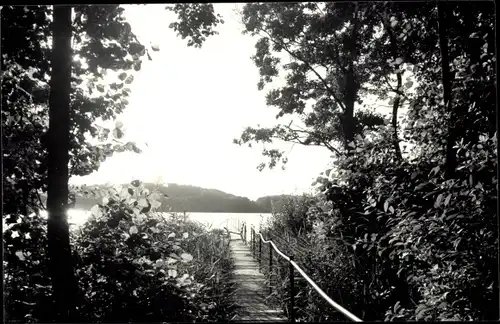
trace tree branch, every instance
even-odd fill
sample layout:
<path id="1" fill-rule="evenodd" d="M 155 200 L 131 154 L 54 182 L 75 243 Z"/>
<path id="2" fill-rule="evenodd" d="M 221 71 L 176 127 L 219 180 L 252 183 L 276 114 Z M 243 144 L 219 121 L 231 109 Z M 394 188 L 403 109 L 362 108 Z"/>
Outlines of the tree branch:
<path id="1" fill-rule="evenodd" d="M 258 29 L 261 31 L 265 33 L 273 43 L 280 45 L 287 53 L 295 59 L 300 61 L 304 63 L 317 77 L 323 84 L 325 86 L 325 90 L 334 98 L 337 103 L 341 108 L 345 110 L 345 107 L 343 103 L 337 96 L 333 90 L 328 84 L 328 83 L 311 65 L 311 64 L 304 59 L 300 57 L 295 53 L 292 52 L 285 43 L 281 42 L 279 42 L 272 37 L 268 32 L 262 29 Z"/>
<path id="2" fill-rule="evenodd" d="M 332 152 L 336 153 L 337 155 L 342 156 L 343 154 L 331 145 L 328 140 L 319 134 L 317 133 L 306 130 L 300 129 L 294 129 L 290 127 L 290 125 L 287 127 L 289 131 L 296 133 L 304 133 L 316 139 L 321 144 L 307 143 L 300 141 L 299 137 L 297 135 L 296 138 L 299 142 L 299 144 L 306 145 L 324 146 Z"/>

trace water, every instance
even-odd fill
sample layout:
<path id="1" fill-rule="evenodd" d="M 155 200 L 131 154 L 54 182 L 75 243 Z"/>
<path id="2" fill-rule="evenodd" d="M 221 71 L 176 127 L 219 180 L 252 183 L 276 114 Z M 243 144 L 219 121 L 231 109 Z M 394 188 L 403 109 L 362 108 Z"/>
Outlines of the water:
<path id="1" fill-rule="evenodd" d="M 242 223 L 246 221 L 247 227 L 247 237 L 250 238 L 250 234 L 251 226 L 254 226 L 258 230 L 260 224 L 265 224 L 267 220 L 272 214 L 266 213 L 203 213 L 197 212 L 195 213 L 186 213 L 189 219 L 200 222 L 210 228 L 215 229 L 215 228 L 222 229 L 226 227 L 230 230 L 236 232 L 240 231 Z M 77 227 L 83 225 L 90 215 L 90 211 L 79 209 L 70 209 L 68 212 L 68 222 L 72 227 L 76 226 Z M 5 218 L 3 217 L 3 223 L 2 232 L 5 232 L 10 227 L 5 222 Z M 47 217 L 47 211 L 42 211 L 41 213 L 42 217 Z"/>
<path id="2" fill-rule="evenodd" d="M 244 222 L 247 222 L 247 230 L 250 231 L 250 226 L 253 226 L 258 229 L 260 222 L 265 223 L 267 219 L 271 216 L 271 214 L 265 213 L 203 213 L 197 212 L 195 213 L 186 213 L 189 219 L 200 222 L 212 228 L 221 228 L 227 227 L 231 230 L 234 230 Z M 90 215 L 90 211 L 79 209 L 70 209 L 68 212 L 68 222 L 73 225 L 80 226 L 87 220 Z M 46 217 L 47 214 L 44 210 L 41 215 Z"/>

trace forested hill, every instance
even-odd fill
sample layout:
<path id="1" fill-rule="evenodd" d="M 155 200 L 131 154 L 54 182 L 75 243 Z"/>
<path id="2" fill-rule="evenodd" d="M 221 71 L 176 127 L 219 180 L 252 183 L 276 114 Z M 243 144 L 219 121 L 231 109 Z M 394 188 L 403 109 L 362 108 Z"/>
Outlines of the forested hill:
<path id="1" fill-rule="evenodd" d="M 292 198 L 295 196 L 287 195 L 273 195 L 271 196 L 266 196 L 258 198 L 255 202 L 260 206 L 267 210 L 271 211 L 274 210 L 280 210 L 284 204 L 288 201 L 288 199 Z"/>
<path id="2" fill-rule="evenodd" d="M 208 212 L 241 213 L 269 213 L 272 209 L 265 204 L 261 205 L 247 198 L 233 195 L 214 189 L 209 189 L 188 185 L 168 184 L 168 186 L 145 183 L 145 187 L 150 190 L 157 189 L 167 196 L 161 198 L 161 206 L 159 211 L 168 211 L 170 206 L 172 212 Z M 89 209 L 100 201 L 96 198 L 85 198 L 77 197 L 76 201 L 75 208 Z M 97 185 L 91 187 L 98 188 L 100 187 Z"/>

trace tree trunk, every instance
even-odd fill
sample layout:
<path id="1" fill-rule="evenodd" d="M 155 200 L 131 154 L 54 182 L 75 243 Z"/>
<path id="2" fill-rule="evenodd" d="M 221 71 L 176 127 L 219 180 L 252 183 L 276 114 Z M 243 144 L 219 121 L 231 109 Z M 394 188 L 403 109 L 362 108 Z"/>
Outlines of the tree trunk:
<path id="1" fill-rule="evenodd" d="M 357 46 L 358 18 L 358 5 L 355 1 L 354 6 L 353 26 L 351 28 L 351 33 L 348 48 L 348 52 L 347 54 L 349 58 L 348 66 L 346 71 L 344 87 L 344 95 L 345 109 L 342 120 L 342 126 L 346 149 L 348 153 L 354 148 L 349 147 L 349 143 L 354 141 L 355 126 L 354 115 L 354 107 L 357 97 L 359 87 L 358 86 L 354 69 L 354 63 L 358 56 Z"/>
<path id="2" fill-rule="evenodd" d="M 393 106 L 392 115 L 393 137 L 393 143 L 395 151 L 396 156 L 398 160 L 402 160 L 402 155 L 401 150 L 399 145 L 398 128 L 397 122 L 398 110 L 401 102 L 402 80 L 402 73 L 400 69 L 400 63 L 396 67 L 398 71 L 396 74 L 397 80 L 397 84 Z M 387 22 L 387 21 L 385 16 L 383 22 L 387 30 L 391 47 L 391 51 L 393 58 L 393 60 L 397 60 L 398 56 L 398 45 L 391 26 Z"/>
<path id="3" fill-rule="evenodd" d="M 47 195 L 48 225 L 48 248 L 49 264 L 53 290 L 54 304 L 53 320 L 57 322 L 70 322 L 73 317 L 75 309 L 76 285 L 72 261 L 69 236 L 69 228 L 66 214 L 68 201 L 68 173 L 69 151 L 69 124 L 71 65 L 72 59 L 71 38 L 72 34 L 71 15 L 71 6 L 55 5 L 54 9 L 52 29 L 53 35 L 53 42 L 51 62 L 52 72 L 50 84 L 48 146 L 48 191 Z"/>
<path id="4" fill-rule="evenodd" d="M 393 138 L 393 143 L 395 151 L 396 157 L 398 160 L 402 160 L 402 155 L 401 150 L 399 144 L 398 129 L 397 120 L 399 105 L 400 107 L 401 97 L 399 91 L 401 91 L 402 81 L 402 74 L 403 73 L 399 72 L 396 74 L 397 78 L 397 87 L 398 93 L 395 94 L 392 113 Z"/>
<path id="5" fill-rule="evenodd" d="M 456 162 L 456 153 L 453 147 L 457 138 L 456 130 L 454 126 L 455 122 L 455 115 L 451 106 L 451 79 L 449 66 L 448 45 L 448 38 L 446 26 L 446 4 L 440 1 L 438 2 L 438 6 L 439 43 L 441 55 L 442 80 L 443 90 L 443 97 L 446 111 L 449 113 L 448 134 L 446 149 L 445 176 L 448 179 L 452 178 L 455 174 Z"/>
<path id="6" fill-rule="evenodd" d="M 353 72 L 348 70 L 346 77 L 346 82 L 347 90 L 346 88 L 345 110 L 343 114 L 342 122 L 343 132 L 345 143 L 346 148 L 348 151 L 352 150 L 352 147 L 348 147 L 349 143 L 354 141 L 354 109 L 355 99 L 354 99 L 356 95 L 354 87 L 354 79 Z"/>

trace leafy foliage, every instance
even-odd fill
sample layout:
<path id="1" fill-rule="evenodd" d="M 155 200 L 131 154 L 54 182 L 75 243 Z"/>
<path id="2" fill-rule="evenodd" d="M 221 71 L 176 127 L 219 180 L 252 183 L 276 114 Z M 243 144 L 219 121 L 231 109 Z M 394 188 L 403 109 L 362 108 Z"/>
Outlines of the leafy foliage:
<path id="1" fill-rule="evenodd" d="M 230 286 L 223 282 L 229 276 L 232 266 L 226 234 L 219 230 L 207 231 L 202 225 L 171 215 L 153 212 L 159 205 L 157 192 L 150 192 L 137 180 L 126 186 L 115 186 L 101 191 L 102 203 L 91 209 L 93 215 L 83 226 L 72 230 L 72 241 L 76 274 L 79 284 L 79 320 L 92 322 L 127 321 L 177 321 L 188 322 L 196 320 L 226 320 L 232 311 Z M 6 308 L 8 321 L 49 321 L 51 308 L 50 281 L 45 270 L 46 220 L 35 215 L 29 218 L 22 217 L 4 233 L 4 245 L 7 251 L 5 279 L 6 287 L 5 295 L 8 301 Z M 85 188 L 77 188 L 80 193 L 85 195 Z"/>
<path id="2" fill-rule="evenodd" d="M 187 46 L 201 47 L 206 38 L 213 35 L 218 34 L 213 28 L 219 24 L 225 23 L 220 15 L 214 13 L 213 3 L 178 3 L 166 7 L 166 9 L 177 14 L 179 21 L 171 23 L 169 27 L 178 33 L 183 39 L 188 38 Z"/>
<path id="3" fill-rule="evenodd" d="M 49 82 L 53 76 L 51 71 L 52 43 L 53 6 L 2 6 L 2 140 L 5 181 L 3 223 L 7 230 L 3 238 L 6 260 L 4 276 L 7 320 L 20 322 L 53 321 L 56 313 L 52 283 L 47 272 L 47 223 L 39 212 L 45 208 L 42 197 L 47 188 L 47 167 Z M 205 276 L 209 273 L 220 279 L 226 273 L 220 266 L 230 267 L 226 246 L 220 245 L 222 233 L 210 233 L 189 239 L 189 229 L 199 233 L 204 230 L 197 224 L 185 223 L 183 228 L 175 227 L 171 221 L 147 214 L 158 202 L 148 195 L 134 202 L 142 207 L 134 215 L 138 217 L 150 217 L 167 229 L 182 231 L 183 242 L 157 242 L 154 236 L 139 246 L 129 246 L 119 255 L 101 255 L 101 248 L 108 243 L 108 249 L 120 247 L 119 241 L 109 241 L 120 236 L 118 225 L 122 216 L 133 238 L 140 237 L 149 227 L 127 216 L 130 211 L 128 197 L 118 200 L 112 194 L 106 193 L 103 198 L 108 200 L 92 210 L 98 215 L 72 237 L 73 252 L 81 287 L 79 315 L 81 321 L 126 320 L 137 318 L 154 318 L 157 322 L 166 320 L 223 319 L 226 311 L 223 293 L 226 287 Z M 100 164 L 116 152 L 131 151 L 142 152 L 136 144 L 126 140 L 122 123 L 117 120 L 113 127 L 108 127 L 105 122 L 116 118 L 126 108 L 134 76 L 132 71 L 140 71 L 144 56 L 151 58 L 149 50 L 158 51 L 158 47 L 147 48 L 140 43 L 123 16 L 124 8 L 118 5 L 74 5 L 72 48 L 73 54 L 71 83 L 69 137 L 70 175 L 85 176 L 98 169 Z M 206 36 L 214 34 L 213 27 L 222 21 L 214 16 L 212 4 L 185 5 L 174 6 L 180 20 L 171 26 L 183 35 L 191 37 L 199 48 Z M 156 267 L 154 274 L 142 266 L 144 259 L 154 256 L 159 245 L 165 250 L 179 248 L 182 272 L 179 277 L 165 273 L 166 269 L 173 272 L 172 266 Z M 207 252 L 208 257 L 200 256 L 195 260 L 187 251 L 194 246 Z M 114 286 L 110 291 L 117 298 L 107 299 L 106 292 L 99 290 L 110 288 L 110 282 L 124 285 L 126 289 Z M 142 273 L 121 273 L 117 270 L 121 265 L 135 270 L 142 269 Z M 72 191 L 67 206 L 74 204 L 77 191 Z M 143 256 L 139 263 L 134 259 L 136 254 Z M 165 300 L 172 301 L 172 305 L 165 305 Z M 145 291 L 134 290 L 140 285 Z M 218 264 L 212 264 L 216 255 Z M 154 295 L 144 295 L 146 290 Z M 63 218 L 61 226 L 67 226 Z M 132 186 L 140 187 L 138 181 Z M 110 77 L 116 79 L 108 83 Z M 172 309 L 173 304 L 180 308 Z"/>
<path id="4" fill-rule="evenodd" d="M 434 4 L 380 3 L 370 5 L 376 10 L 371 24 L 364 12 L 359 10 L 365 24 L 380 30 L 366 38 L 374 47 L 362 47 L 368 59 L 351 58 L 356 66 L 365 66 L 370 70 L 366 92 L 387 99 L 392 92 L 394 103 L 398 97 L 409 105 L 404 125 L 397 123 L 397 109 L 393 109 L 393 122 L 389 125 L 378 124 L 370 128 L 363 126 L 346 147 L 340 147 L 331 167 L 314 182 L 318 194 L 307 200 L 294 199 L 277 210 L 267 230 L 273 239 L 286 254 L 294 254 L 296 260 L 325 292 L 343 306 L 365 320 L 492 320 L 498 318 L 498 217 L 496 213 L 497 199 L 497 134 L 493 117 L 496 100 L 493 49 L 495 45 L 492 8 L 491 3 L 484 2 L 477 6 L 463 3 L 449 4 L 439 8 Z M 310 288 L 298 282 L 296 316 L 307 321 L 343 320 Z M 446 24 L 451 77 L 451 99 L 448 107 L 444 103 L 441 47 L 439 40 L 439 24 Z M 276 21 L 278 15 L 263 14 L 262 8 L 251 4 L 244 14 L 252 29 Z M 288 293 L 286 272 L 277 273 L 276 295 L 285 308 Z M 327 59 L 323 52 L 313 52 L 321 47 L 311 42 L 310 46 L 298 45 L 300 50 L 310 52 L 313 60 Z M 293 9 L 296 17 L 306 17 L 306 3 L 285 6 L 282 12 Z M 411 72 L 415 82 L 410 79 L 407 86 L 402 85 L 401 75 Z M 332 14 L 327 22 L 334 25 L 342 17 L 352 17 Z M 448 156 L 454 156 L 457 162 L 449 173 Z M 397 86 L 388 87 L 391 75 L 396 78 Z M 404 140 L 399 153 L 395 146 L 399 146 L 399 136 Z M 292 23 L 305 25 L 304 20 L 295 19 Z M 256 142 L 257 137 L 242 139 Z M 309 27 L 300 32 L 307 36 Z M 307 24 L 315 20 L 308 16 Z"/>
<path id="5" fill-rule="evenodd" d="M 49 58 L 50 54 L 50 36 L 49 27 L 52 11 L 50 6 L 8 6 L 2 8 L 2 38 L 2 106 L 4 161 L 4 171 L 7 181 L 5 200 L 5 214 L 27 213 L 26 209 L 41 209 L 39 193 L 46 190 L 45 182 L 47 163 L 48 92 L 48 82 L 50 78 Z M 112 6 L 76 6 L 74 23 L 75 37 L 73 45 L 76 59 L 73 66 L 70 125 L 70 175 L 86 175 L 96 170 L 102 162 L 116 151 L 132 150 L 140 153 L 139 148 L 132 142 L 122 143 L 123 133 L 118 126 L 114 130 L 98 126 L 95 122 L 100 119 L 105 120 L 114 118 L 125 109 L 130 91 L 126 86 L 132 79 L 120 79 L 106 88 L 101 84 L 105 73 L 114 71 L 127 75 L 126 70 L 140 67 L 141 56 L 145 54 L 144 46 L 140 44 L 131 32 L 130 27 L 122 18 L 123 8 Z M 91 141 L 88 136 L 101 138 L 98 143 Z"/>
<path id="6" fill-rule="evenodd" d="M 260 37 L 256 43 L 256 54 L 252 57 L 261 75 L 258 87 L 260 91 L 282 73 L 286 73 L 286 85 L 268 92 L 266 98 L 268 105 L 279 109 L 278 118 L 288 115 L 297 115 L 300 119 L 299 125 L 279 125 L 270 129 L 248 127 L 235 143 L 270 142 L 275 139 L 306 145 L 315 145 L 324 146 L 336 154 L 340 154 L 334 142 L 340 140 L 346 147 L 363 128 L 382 124 L 383 120 L 380 116 L 369 111 L 355 112 L 355 103 L 360 101 L 359 95 L 373 70 L 369 69 L 371 63 L 365 58 L 371 47 L 370 41 L 375 31 L 373 27 L 375 18 L 370 4 L 338 3 L 337 4 L 305 3 L 258 3 L 246 5 L 241 13 L 246 29 L 245 33 Z M 273 150 L 273 154 L 264 153 L 270 160 L 268 167 L 272 168 L 283 159 L 283 152 Z M 281 57 L 283 52 L 289 60 L 284 61 Z"/>

